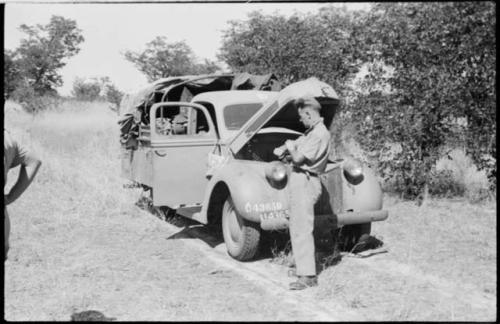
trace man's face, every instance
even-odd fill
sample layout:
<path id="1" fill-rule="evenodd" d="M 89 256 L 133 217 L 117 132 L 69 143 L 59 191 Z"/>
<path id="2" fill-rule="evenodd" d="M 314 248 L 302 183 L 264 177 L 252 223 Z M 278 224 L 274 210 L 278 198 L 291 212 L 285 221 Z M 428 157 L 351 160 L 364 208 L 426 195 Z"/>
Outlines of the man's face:
<path id="1" fill-rule="evenodd" d="M 303 124 L 306 128 L 309 128 L 311 123 L 310 122 L 310 113 L 309 113 L 307 108 L 302 108 L 297 110 L 299 111 L 298 112 L 300 119 L 299 119 Z"/>

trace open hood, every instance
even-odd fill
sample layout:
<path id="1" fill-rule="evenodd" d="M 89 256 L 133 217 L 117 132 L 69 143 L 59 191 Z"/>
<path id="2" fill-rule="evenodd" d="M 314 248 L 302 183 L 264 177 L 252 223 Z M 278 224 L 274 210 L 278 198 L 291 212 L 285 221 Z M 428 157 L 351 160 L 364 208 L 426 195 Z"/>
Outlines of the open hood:
<path id="1" fill-rule="evenodd" d="M 294 99 L 306 96 L 312 96 L 316 98 L 321 105 L 321 115 L 327 128 L 330 128 L 334 116 L 339 108 L 340 100 L 334 89 L 329 85 L 313 77 L 308 79 L 291 84 L 279 92 L 278 96 L 265 103 L 263 107 L 243 125 L 240 131 L 229 143 L 229 147 L 234 154 L 238 153 L 241 148 L 262 128 L 267 127 L 283 127 L 304 133 L 305 129 L 300 121 L 298 113 L 292 102 Z"/>

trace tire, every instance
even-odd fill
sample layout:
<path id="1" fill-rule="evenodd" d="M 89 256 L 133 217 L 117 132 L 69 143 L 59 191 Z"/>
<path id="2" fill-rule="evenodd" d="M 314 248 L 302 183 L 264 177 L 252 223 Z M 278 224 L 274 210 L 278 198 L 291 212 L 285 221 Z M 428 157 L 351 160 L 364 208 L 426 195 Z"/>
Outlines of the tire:
<path id="1" fill-rule="evenodd" d="M 351 251 L 355 247 L 362 235 L 370 235 L 371 231 L 371 222 L 368 223 L 344 226 L 340 229 L 339 240 L 339 246 L 340 250 L 345 251 Z"/>
<path id="2" fill-rule="evenodd" d="M 241 261 L 251 260 L 257 253 L 261 235 L 260 227 L 259 224 L 249 221 L 240 216 L 235 208 L 231 197 L 229 196 L 224 204 L 222 212 L 222 228 L 224 240 L 228 251 L 228 254 L 235 259 Z"/>

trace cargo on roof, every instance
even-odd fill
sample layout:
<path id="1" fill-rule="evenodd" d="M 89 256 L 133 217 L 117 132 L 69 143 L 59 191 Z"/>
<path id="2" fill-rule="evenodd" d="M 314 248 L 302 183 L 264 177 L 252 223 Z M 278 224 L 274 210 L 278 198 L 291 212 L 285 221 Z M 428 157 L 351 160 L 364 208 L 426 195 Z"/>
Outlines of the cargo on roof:
<path id="1" fill-rule="evenodd" d="M 120 140 L 122 144 L 128 147 L 133 147 L 138 134 L 138 127 L 141 123 L 147 125 L 149 124 L 149 112 L 152 105 L 161 102 L 188 102 L 196 95 L 204 92 L 230 90 L 258 90 L 277 91 L 281 90 L 281 85 L 276 76 L 271 73 L 263 75 L 255 75 L 247 73 L 239 73 L 235 74 L 218 74 L 196 75 L 176 76 L 160 79 L 152 83 L 145 88 L 133 94 L 128 94 L 124 96 L 121 102 L 119 111 L 120 115 L 118 123 L 120 126 Z"/>

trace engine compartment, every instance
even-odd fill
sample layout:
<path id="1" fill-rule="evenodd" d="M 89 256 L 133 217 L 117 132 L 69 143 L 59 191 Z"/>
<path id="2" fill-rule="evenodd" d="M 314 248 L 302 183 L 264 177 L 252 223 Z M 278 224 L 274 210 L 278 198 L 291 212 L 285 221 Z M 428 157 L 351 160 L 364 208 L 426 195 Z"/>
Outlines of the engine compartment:
<path id="1" fill-rule="evenodd" d="M 235 156 L 238 159 L 255 161 L 270 162 L 280 160 L 273 153 L 274 149 L 284 144 L 286 140 L 294 140 L 299 137 L 301 133 L 284 128 L 276 127 L 262 128 Z"/>

